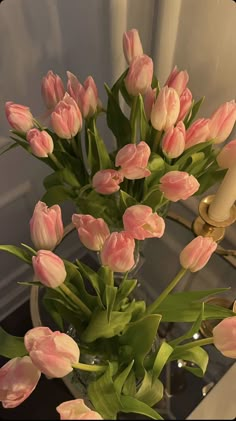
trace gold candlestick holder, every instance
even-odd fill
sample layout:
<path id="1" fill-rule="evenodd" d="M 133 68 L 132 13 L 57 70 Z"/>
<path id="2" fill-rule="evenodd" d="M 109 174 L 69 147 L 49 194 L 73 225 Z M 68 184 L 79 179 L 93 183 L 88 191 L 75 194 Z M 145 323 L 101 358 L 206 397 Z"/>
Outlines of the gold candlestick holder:
<path id="1" fill-rule="evenodd" d="M 212 237 L 214 241 L 219 242 L 224 238 L 226 228 L 235 222 L 236 218 L 236 207 L 234 204 L 231 208 L 230 213 L 230 217 L 223 221 L 216 221 L 211 218 L 208 213 L 208 209 L 214 198 L 214 195 L 209 195 L 202 199 L 199 205 L 199 216 L 194 220 L 192 228 L 194 233 L 197 235 Z"/>

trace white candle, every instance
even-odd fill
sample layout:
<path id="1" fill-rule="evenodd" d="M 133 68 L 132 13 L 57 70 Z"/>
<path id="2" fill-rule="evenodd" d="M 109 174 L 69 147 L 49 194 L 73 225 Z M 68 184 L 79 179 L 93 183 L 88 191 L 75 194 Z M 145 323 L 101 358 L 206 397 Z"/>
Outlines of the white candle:
<path id="1" fill-rule="evenodd" d="M 224 221 L 229 218 L 230 214 L 230 210 L 234 203 L 236 199 L 236 164 L 229 168 L 214 198 L 208 209 L 208 214 L 210 218 L 218 222 Z"/>

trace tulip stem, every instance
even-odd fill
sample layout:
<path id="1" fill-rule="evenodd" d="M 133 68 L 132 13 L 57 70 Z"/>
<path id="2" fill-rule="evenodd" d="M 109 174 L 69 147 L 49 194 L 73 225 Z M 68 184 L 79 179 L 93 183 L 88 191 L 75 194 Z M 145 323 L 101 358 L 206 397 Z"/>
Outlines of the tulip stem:
<path id="1" fill-rule="evenodd" d="M 152 151 L 157 153 L 158 146 L 160 142 L 162 134 L 162 131 L 157 131 L 157 132 L 154 139 L 153 144 Z"/>
<path id="2" fill-rule="evenodd" d="M 174 288 L 186 273 L 187 269 L 186 269 L 182 267 L 175 277 L 170 283 L 167 287 L 159 296 L 150 306 L 148 306 L 146 313 L 149 314 L 155 313 L 157 310 L 159 306 L 168 295 Z"/>
<path id="3" fill-rule="evenodd" d="M 60 285 L 59 289 L 61 289 L 75 304 L 79 306 L 79 307 L 83 312 L 86 316 L 91 317 L 92 313 L 91 311 L 71 290 L 70 290 L 64 283 Z"/>
<path id="4" fill-rule="evenodd" d="M 62 165 L 53 153 L 49 153 L 51 154 L 48 154 L 49 158 L 51 159 L 58 169 L 64 169 L 63 165 Z"/>
<path id="5" fill-rule="evenodd" d="M 75 137 L 72 137 L 71 140 L 72 150 L 73 148 L 74 153 L 77 158 L 80 158 L 80 154 L 77 144 Z"/>
<path id="6" fill-rule="evenodd" d="M 78 362 L 78 363 L 71 364 L 73 368 L 78 369 L 85 371 L 95 372 L 99 372 L 106 371 L 104 370 L 108 367 L 104 365 L 91 365 Z"/>
<path id="7" fill-rule="evenodd" d="M 176 346 L 175 348 L 175 352 L 182 351 L 180 352 L 188 350 L 197 346 L 204 346 L 209 344 L 213 344 L 214 342 L 214 338 L 212 337 L 208 337 L 210 338 L 206 338 L 197 340 L 187 343 L 183 345 Z"/>
<path id="8" fill-rule="evenodd" d="M 131 143 L 136 143 L 137 129 L 136 109 L 138 104 L 138 96 L 135 96 L 133 99 L 132 105 L 131 108 L 130 121 L 132 135 L 131 133 Z"/>

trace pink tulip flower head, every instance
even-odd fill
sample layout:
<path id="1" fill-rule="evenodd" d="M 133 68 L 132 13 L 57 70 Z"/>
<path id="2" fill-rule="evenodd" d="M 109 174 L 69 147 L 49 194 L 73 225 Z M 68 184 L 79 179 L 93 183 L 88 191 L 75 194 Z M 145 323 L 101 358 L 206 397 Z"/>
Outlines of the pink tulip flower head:
<path id="1" fill-rule="evenodd" d="M 187 88 L 186 88 L 180 97 L 180 108 L 179 115 L 177 121 L 184 120 L 191 107 L 192 103 L 192 95 L 191 91 Z"/>
<path id="2" fill-rule="evenodd" d="M 127 208 L 123 215 L 123 222 L 126 233 L 127 232 L 134 238 L 138 240 L 143 240 L 146 238 L 155 238 L 153 237 L 159 238 L 163 235 L 165 227 L 165 223 L 162 217 L 161 217 L 156 213 L 152 213 L 152 209 L 148 206 L 142 205 L 135 205 Z"/>
<path id="3" fill-rule="evenodd" d="M 152 125 L 155 129 L 160 131 L 162 130 L 166 131 L 167 130 L 176 123 L 179 114 L 180 108 L 180 102 L 179 97 L 175 89 L 170 87 L 166 86 L 161 89 L 154 104 L 152 108 L 151 115 L 151 121 Z"/>
<path id="4" fill-rule="evenodd" d="M 129 69 L 128 73 L 125 79 L 125 85 L 127 90 L 130 95 L 136 96 L 140 94 L 144 95 L 150 87 L 152 82 L 153 74 L 153 62 L 151 58 L 146 55 L 142 55 L 134 58 L 131 63 Z"/>
<path id="5" fill-rule="evenodd" d="M 231 141 L 223 147 L 219 154 L 218 154 L 216 160 L 217 158 L 218 165 L 222 168 L 229 168 L 235 164 L 236 162 L 236 139 Z"/>
<path id="6" fill-rule="evenodd" d="M 52 110 L 57 104 L 57 103 L 63 99 L 65 92 L 65 91 L 62 80 L 61 79 L 57 74 L 55 74 L 50 70 L 45 77 L 43 77 L 42 81 L 41 90 L 42 96 L 46 106 L 49 110 Z"/>
<path id="7" fill-rule="evenodd" d="M 176 202 L 179 200 L 185 200 L 194 194 L 198 190 L 200 185 L 197 180 L 193 175 L 190 175 L 186 172 L 178 171 L 170 171 L 163 176 L 160 180 L 160 189 L 163 193 L 166 198 L 171 201 Z"/>
<path id="8" fill-rule="evenodd" d="M 146 142 L 141 141 L 138 145 L 132 144 L 128 144 L 123 147 L 119 151 L 116 156 L 115 165 L 121 167 L 120 173 L 126 178 L 131 180 L 143 178 L 148 176 L 152 173 L 147 169 L 148 162 L 151 152 L 149 147 Z"/>
<path id="9" fill-rule="evenodd" d="M 80 83 L 75 75 L 68 71 L 67 73 L 68 79 L 67 88 L 69 93 L 78 105 L 84 118 L 90 117 L 95 114 L 97 108 L 100 104 L 100 100 L 99 100 L 97 87 L 91 75 L 85 81 L 83 85 Z"/>
<path id="10" fill-rule="evenodd" d="M 226 357 L 232 358 L 236 359 L 236 316 L 226 318 L 219 323 L 213 330 L 213 334 L 214 342 L 215 347 Z"/>
<path id="11" fill-rule="evenodd" d="M 187 71 L 179 71 L 176 65 L 173 70 L 169 76 L 165 84 L 166 86 L 174 88 L 177 92 L 179 96 L 181 96 L 185 89 L 189 80 L 189 76 Z"/>
<path id="12" fill-rule="evenodd" d="M 134 256 L 135 242 L 133 238 L 127 232 L 123 231 L 124 232 L 115 232 L 111 233 L 109 237 L 105 240 L 100 256 L 101 257 L 102 265 L 107 266 L 114 272 L 125 272 L 130 270 L 134 265 Z"/>
<path id="13" fill-rule="evenodd" d="M 54 205 L 48 208 L 44 202 L 39 201 L 36 205 L 34 210 L 33 215 L 30 221 L 30 226 L 31 238 L 33 243 L 37 250 L 42 249 L 52 250 L 61 242 L 63 235 L 64 230 L 63 225 L 61 213 L 61 209 L 58 205 Z"/>
<path id="14" fill-rule="evenodd" d="M 36 156 L 40 158 L 45 158 L 49 156 L 47 155 L 53 153 L 54 146 L 52 137 L 45 131 L 41 131 L 35 128 L 28 131 L 26 136 L 29 143 L 31 147 L 32 153 Z"/>
<path id="15" fill-rule="evenodd" d="M 187 129 L 186 134 L 185 149 L 187 149 L 197 144 L 202 143 L 210 139 L 209 128 L 209 119 L 199 118 L 201 119 L 198 119 Z"/>
<path id="16" fill-rule="evenodd" d="M 48 250 L 38 250 L 37 255 L 32 257 L 32 262 L 36 279 L 46 286 L 52 288 L 56 288 L 61 285 L 65 281 L 67 273 L 66 272 L 64 263 L 62 259 L 58 256 L 52 252 Z"/>
<path id="17" fill-rule="evenodd" d="M 60 420 L 84 420 L 82 419 L 91 420 L 100 420 L 104 419 L 100 416 L 100 414 L 92 410 L 88 407 L 85 404 L 83 399 L 76 399 L 64 402 L 58 406 L 57 406 L 56 410 L 60 415 Z"/>
<path id="18" fill-rule="evenodd" d="M 198 236 L 191 241 L 182 251 L 180 254 L 180 262 L 183 268 L 191 270 L 191 272 L 195 272 L 200 270 L 206 265 L 214 251 L 215 251 L 217 247 L 217 243 L 210 237 L 206 237 Z"/>
<path id="19" fill-rule="evenodd" d="M 29 130 L 34 126 L 33 116 L 30 111 L 29 107 L 11 102 L 12 101 L 8 101 L 5 105 L 5 112 L 8 122 L 14 130 L 25 133 Z"/>
<path id="20" fill-rule="evenodd" d="M 67 93 L 66 93 L 63 98 L 56 106 L 54 110 L 51 115 L 51 122 L 53 129 L 58 136 L 63 139 L 70 139 L 76 135 L 80 131 L 82 127 L 82 116 L 79 108 L 74 99 Z"/>
<path id="21" fill-rule="evenodd" d="M 72 365 L 78 362 L 80 355 L 80 351 L 76 342 L 71 337 L 64 333 L 58 331 L 52 332 L 48 327 L 36 327 L 27 332 L 24 338 L 24 343 L 31 359 L 36 367 L 47 376 L 51 377 L 60 378 L 65 376 L 73 370 Z"/>
<path id="22" fill-rule="evenodd" d="M 0 400 L 4 408 L 14 408 L 21 404 L 25 400 L 26 400 L 36 387 L 41 375 L 41 373 L 32 362 L 31 358 L 29 356 L 25 356 L 22 358 L 13 358 L 0 368 Z"/>
<path id="23" fill-rule="evenodd" d="M 81 241 L 88 249 L 96 251 L 100 251 L 106 239 L 110 235 L 110 231 L 105 221 L 101 218 L 94 218 L 93 216 L 89 215 L 77 214 L 73 214 L 72 221 L 78 231 L 79 237 Z"/>
<path id="24" fill-rule="evenodd" d="M 97 192 L 104 195 L 108 195 L 118 191 L 120 188 L 119 184 L 123 181 L 123 175 L 119 172 L 115 170 L 111 169 L 107 169 L 105 170 L 101 170 L 97 172 L 94 176 L 92 180 L 92 185 L 96 192 Z"/>
<path id="25" fill-rule="evenodd" d="M 162 142 L 162 149 L 165 154 L 168 158 L 176 158 L 180 156 L 183 152 L 185 148 L 185 137 L 186 133 L 185 130 L 185 126 L 181 120 L 175 127 L 173 126 L 168 129 L 163 137 Z"/>
<path id="26" fill-rule="evenodd" d="M 236 121 L 236 104 L 234 100 L 233 101 L 227 102 L 221 105 L 213 114 L 210 119 L 209 126 L 209 130 L 210 138 L 214 140 L 214 143 L 222 143 L 227 139 L 231 132 L 233 128 Z"/>
<path id="27" fill-rule="evenodd" d="M 123 38 L 123 49 L 126 60 L 128 64 L 130 64 L 134 58 L 143 55 L 143 48 L 140 39 L 138 31 L 136 29 L 132 29 L 124 33 Z"/>

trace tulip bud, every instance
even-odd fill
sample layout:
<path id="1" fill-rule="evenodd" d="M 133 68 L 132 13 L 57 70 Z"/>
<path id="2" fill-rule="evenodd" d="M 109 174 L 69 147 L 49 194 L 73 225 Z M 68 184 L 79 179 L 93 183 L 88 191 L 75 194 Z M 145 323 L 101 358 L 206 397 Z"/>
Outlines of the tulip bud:
<path id="1" fill-rule="evenodd" d="M 51 115 L 51 123 L 54 130 L 57 135 L 61 138 L 66 139 L 70 139 L 76 135 L 80 131 L 82 127 L 82 116 L 78 106 L 73 98 L 67 93 L 66 93 L 62 100 L 57 104 L 54 110 Z"/>
<path id="2" fill-rule="evenodd" d="M 111 233 L 104 243 L 103 247 L 100 254 L 102 265 L 108 266 L 112 271 L 117 272 L 124 272 L 128 271 L 133 267 L 135 262 L 134 258 L 135 240 L 127 233 L 124 231 L 122 232 L 115 232 Z"/>
<path id="3" fill-rule="evenodd" d="M 93 116 L 96 112 L 99 102 L 98 93 L 96 85 L 93 78 L 90 75 L 85 81 L 83 87 L 81 84 L 81 88 L 79 91 L 78 99 L 78 103 L 82 113 L 83 117 L 85 118 Z"/>
<path id="4" fill-rule="evenodd" d="M 153 90 L 150 86 L 147 91 L 144 98 L 144 108 L 147 120 L 149 121 L 150 119 L 152 108 L 156 98 L 156 88 L 154 89 Z"/>
<path id="5" fill-rule="evenodd" d="M 127 232 L 134 238 L 138 240 L 143 240 L 146 238 L 155 238 L 153 237 L 159 238 L 163 235 L 165 227 L 165 223 L 162 217 L 161 217 L 156 213 L 152 213 L 152 209 L 148 206 L 142 205 L 135 205 L 127 208 L 123 215 L 123 222 L 126 233 Z"/>
<path id="6" fill-rule="evenodd" d="M 33 117 L 30 111 L 29 107 L 28 107 L 8 101 L 5 105 L 5 111 L 6 117 L 8 121 L 12 128 L 16 130 L 24 133 L 31 129 L 34 126 Z"/>
<path id="7" fill-rule="evenodd" d="M 28 131 L 26 136 L 28 141 L 31 147 L 32 152 L 35 156 L 40 158 L 44 158 L 48 157 L 48 154 L 52 154 L 54 146 L 52 137 L 45 131 L 41 131 L 35 128 Z"/>
<path id="8" fill-rule="evenodd" d="M 36 327 L 27 332 L 24 338 L 24 343 L 31 359 L 36 367 L 47 376 L 52 377 L 61 378 L 68 374 L 73 370 L 72 365 L 78 362 L 80 354 L 80 351 L 76 342 L 68 335 L 58 331 L 52 332 L 48 327 Z"/>
<path id="9" fill-rule="evenodd" d="M 77 420 L 81 419 L 94 420 L 100 420 L 104 419 L 100 416 L 100 414 L 92 410 L 85 405 L 83 399 L 76 399 L 64 402 L 55 408 L 60 415 L 60 420 Z"/>
<path id="10" fill-rule="evenodd" d="M 121 167 L 120 173 L 125 177 L 132 180 L 137 179 L 143 178 L 148 176 L 152 173 L 147 169 L 148 162 L 151 152 L 150 148 L 146 142 L 141 141 L 138 145 L 132 144 L 128 144 L 123 147 L 119 151 L 116 156 L 115 165 Z"/>
<path id="11" fill-rule="evenodd" d="M 123 38 L 123 49 L 126 60 L 129 65 L 135 57 L 143 55 L 143 50 L 138 31 L 135 28 L 124 33 Z"/>
<path id="12" fill-rule="evenodd" d="M 41 250 L 37 252 L 37 255 L 32 257 L 32 262 L 34 270 L 35 275 L 38 281 L 47 287 L 52 288 L 56 288 L 62 284 L 65 280 L 67 275 L 63 261 L 59 256 L 48 250 Z"/>
<path id="13" fill-rule="evenodd" d="M 180 102 L 179 97 L 175 89 L 166 86 L 161 89 L 154 104 L 152 108 L 151 115 L 151 121 L 152 125 L 155 129 L 160 131 L 165 129 L 165 131 L 173 125 L 174 125 L 176 121 L 179 114 L 180 108 Z"/>
<path id="14" fill-rule="evenodd" d="M 227 102 L 221 105 L 213 114 L 210 119 L 209 124 L 209 129 L 210 139 L 214 139 L 214 143 L 220 143 L 226 140 L 230 134 L 233 128 L 236 121 L 236 104 L 234 100 L 233 101 Z"/>
<path id="15" fill-rule="evenodd" d="M 78 231 L 79 237 L 81 241 L 88 249 L 92 250 L 97 251 L 101 250 L 105 240 L 110 234 L 109 228 L 105 222 L 101 217 L 97 219 L 90 215 L 73 214 L 72 221 Z"/>
<path id="16" fill-rule="evenodd" d="M 150 87 L 152 82 L 153 72 L 153 62 L 151 58 L 146 55 L 142 55 L 134 58 L 131 63 L 129 69 L 128 73 L 125 79 L 125 85 L 127 90 L 130 95 L 136 96 L 140 94 L 145 94 Z"/>
<path id="17" fill-rule="evenodd" d="M 168 158 L 176 158 L 180 156 L 183 152 L 185 148 L 185 127 L 182 121 L 179 121 L 181 122 L 177 123 L 176 127 L 173 126 L 168 129 L 165 134 L 162 140 L 162 147 L 163 151 Z"/>
<path id="18" fill-rule="evenodd" d="M 58 205 L 54 205 L 49 208 L 47 206 L 44 202 L 39 201 L 36 205 L 30 223 L 31 238 L 34 245 L 36 249 L 47 249 L 51 250 L 55 248 L 57 244 L 59 244 L 62 239 L 63 235 L 63 224 L 61 214 L 61 209 Z"/>
<path id="19" fill-rule="evenodd" d="M 184 120 L 191 107 L 192 103 L 192 95 L 191 91 L 187 88 L 186 88 L 180 97 L 180 110 L 179 115 L 177 121 Z"/>
<path id="20" fill-rule="evenodd" d="M 209 119 L 200 118 L 202 119 L 197 119 L 187 130 L 186 132 L 185 149 L 187 149 L 197 144 L 202 143 L 209 139 L 210 139 L 209 130 Z"/>
<path id="21" fill-rule="evenodd" d="M 191 272 L 195 272 L 200 270 L 206 265 L 214 251 L 215 251 L 217 247 L 217 243 L 210 237 L 206 237 L 198 236 L 191 241 L 182 251 L 180 254 L 180 262 L 183 267 L 190 270 Z"/>
<path id="22" fill-rule="evenodd" d="M 236 316 L 226 318 L 219 323 L 212 331 L 213 335 L 214 343 L 215 347 L 226 357 L 231 358 L 236 358 Z"/>
<path id="23" fill-rule="evenodd" d="M 218 164 L 221 168 L 229 168 L 235 164 L 236 162 L 236 139 L 229 142 L 229 143 L 224 146 L 218 155 L 216 159 Z"/>
<path id="24" fill-rule="evenodd" d="M 52 109 L 56 106 L 59 101 L 63 99 L 65 92 L 65 91 L 62 80 L 61 79 L 57 74 L 55 74 L 50 70 L 45 77 L 43 77 L 42 81 L 41 90 L 42 96 L 46 106 L 48 109 Z"/>
<path id="25" fill-rule="evenodd" d="M 166 86 L 171 87 L 175 89 L 179 96 L 181 96 L 185 89 L 189 80 L 189 76 L 187 72 L 188 71 L 178 71 L 178 69 L 176 65 L 173 70 L 169 76 L 165 84 Z"/>
<path id="26" fill-rule="evenodd" d="M 29 356 L 25 356 L 21 358 L 17 357 L 10 360 L 5 365 L 0 368 L 0 400 L 4 408 L 14 408 L 21 404 L 34 390 L 40 378 L 41 373 L 32 362 Z"/>
<path id="27" fill-rule="evenodd" d="M 193 175 L 190 175 L 186 172 L 178 171 L 170 171 L 163 176 L 160 180 L 160 191 L 162 191 L 165 197 L 169 200 L 175 202 L 179 200 L 185 200 L 194 194 L 198 190 L 200 185 L 197 180 Z"/>
<path id="28" fill-rule="evenodd" d="M 68 81 L 67 84 L 67 90 L 69 94 L 75 101 L 78 104 L 79 93 L 82 87 L 81 83 L 79 81 L 76 76 L 72 73 L 68 71 L 67 72 Z"/>
<path id="29" fill-rule="evenodd" d="M 123 175 L 119 172 L 115 170 L 111 169 L 107 169 L 105 170 L 101 170 L 97 172 L 94 176 L 92 180 L 92 185 L 96 192 L 106 195 L 111 194 L 119 190 L 120 188 L 119 184 L 123 181 Z"/>

